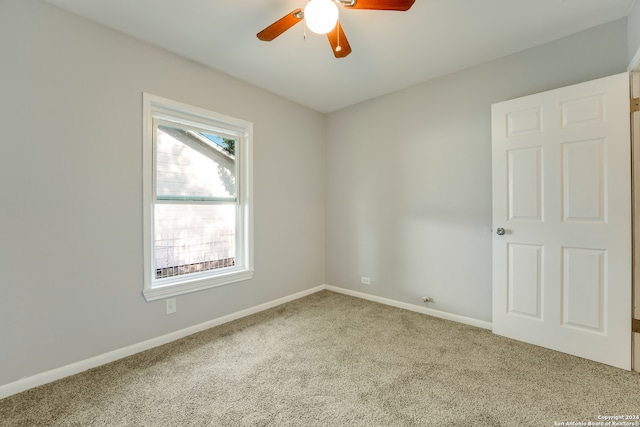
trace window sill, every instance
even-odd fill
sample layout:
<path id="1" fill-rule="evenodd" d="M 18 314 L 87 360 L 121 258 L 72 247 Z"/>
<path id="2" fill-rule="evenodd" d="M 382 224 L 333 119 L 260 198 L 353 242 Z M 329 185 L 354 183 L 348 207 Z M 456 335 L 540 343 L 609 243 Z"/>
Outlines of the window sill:
<path id="1" fill-rule="evenodd" d="M 189 293 L 251 279 L 253 277 L 254 269 L 239 271 L 203 278 L 182 281 L 182 282 L 160 285 L 150 288 L 144 289 L 143 294 L 147 302 L 173 297 Z"/>

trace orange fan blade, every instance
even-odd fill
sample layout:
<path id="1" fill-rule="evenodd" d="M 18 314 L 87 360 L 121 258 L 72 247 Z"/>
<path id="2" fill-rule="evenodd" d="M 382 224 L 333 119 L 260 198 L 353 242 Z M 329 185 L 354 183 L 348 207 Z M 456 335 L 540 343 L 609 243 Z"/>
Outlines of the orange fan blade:
<path id="1" fill-rule="evenodd" d="M 405 11 L 409 10 L 412 6 L 416 0 L 356 0 L 354 5 L 350 6 L 346 4 L 344 6 L 351 9 L 386 10 Z"/>
<path id="2" fill-rule="evenodd" d="M 303 14 L 303 10 L 299 8 L 291 12 L 272 24 L 261 31 L 257 35 L 258 39 L 265 41 L 271 41 L 289 29 L 302 20 Z"/>
<path id="3" fill-rule="evenodd" d="M 352 50 L 342 28 L 339 21 L 338 21 L 334 29 L 327 33 L 327 36 L 332 48 L 335 58 L 341 58 L 345 57 L 350 54 Z"/>

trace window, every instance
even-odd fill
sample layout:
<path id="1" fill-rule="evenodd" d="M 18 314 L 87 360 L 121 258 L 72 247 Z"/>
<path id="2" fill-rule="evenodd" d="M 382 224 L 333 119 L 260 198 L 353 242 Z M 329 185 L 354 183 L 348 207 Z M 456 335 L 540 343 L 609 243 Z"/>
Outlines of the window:
<path id="1" fill-rule="evenodd" d="M 250 169 L 252 124 L 247 122 L 145 93 L 143 97 L 143 172 L 144 252 L 145 268 L 143 293 L 147 301 L 159 299 L 249 279 L 253 276 L 251 209 L 251 178 Z"/>

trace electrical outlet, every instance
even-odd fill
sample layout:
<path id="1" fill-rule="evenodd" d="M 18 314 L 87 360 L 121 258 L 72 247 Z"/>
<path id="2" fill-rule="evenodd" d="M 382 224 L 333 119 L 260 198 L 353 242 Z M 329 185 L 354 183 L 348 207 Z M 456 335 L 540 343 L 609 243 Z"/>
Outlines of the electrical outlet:
<path id="1" fill-rule="evenodd" d="M 176 298 L 170 298 L 166 300 L 166 314 L 172 314 L 176 312 L 177 310 Z"/>
<path id="2" fill-rule="evenodd" d="M 369 277 L 366 277 L 362 276 L 361 279 L 361 283 L 367 285 L 371 285 L 371 281 Z"/>

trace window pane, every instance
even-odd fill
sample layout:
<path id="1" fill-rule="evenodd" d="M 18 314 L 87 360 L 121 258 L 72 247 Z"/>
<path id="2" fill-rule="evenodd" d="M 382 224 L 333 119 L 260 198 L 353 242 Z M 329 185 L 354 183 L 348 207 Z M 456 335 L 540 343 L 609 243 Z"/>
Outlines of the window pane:
<path id="1" fill-rule="evenodd" d="M 215 205 L 159 204 L 154 207 L 155 237 L 155 263 L 156 279 L 234 266 L 235 262 L 235 252 L 236 208 L 235 204 Z"/>
<path id="2" fill-rule="evenodd" d="M 189 200 L 202 201 L 222 199 L 235 200 L 236 192 L 235 140 L 219 137 L 209 133 L 203 133 L 159 124 L 157 128 L 156 151 L 156 197 L 160 200 Z"/>

